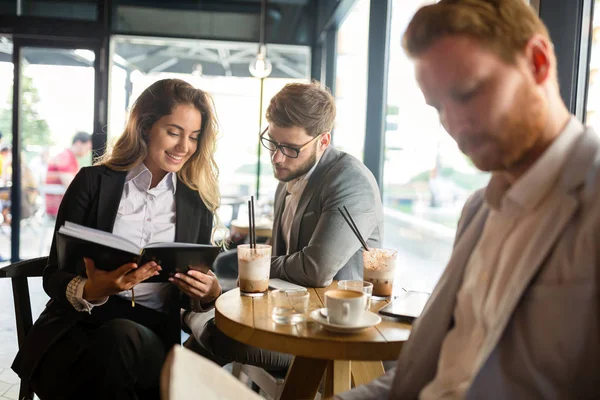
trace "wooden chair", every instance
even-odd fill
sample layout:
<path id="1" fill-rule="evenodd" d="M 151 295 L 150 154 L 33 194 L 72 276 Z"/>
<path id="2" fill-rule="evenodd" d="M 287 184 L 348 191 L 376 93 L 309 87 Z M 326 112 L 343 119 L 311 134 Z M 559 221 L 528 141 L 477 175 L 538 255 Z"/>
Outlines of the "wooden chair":
<path id="1" fill-rule="evenodd" d="M 31 305 L 28 283 L 28 277 L 41 277 L 47 262 L 47 257 L 40 257 L 34 259 L 26 260 L 14 263 L 0 269 L 0 278 L 11 278 L 12 284 L 15 313 L 16 324 L 19 348 L 23 343 L 25 338 L 33 324 Z M 34 395 L 30 387 L 29 382 L 22 380 L 20 385 L 19 400 L 32 400 Z"/>
<path id="2" fill-rule="evenodd" d="M 234 362 L 232 365 L 232 375 L 240 380 L 244 380 L 242 374 L 246 376 L 251 381 L 258 386 L 258 387 L 267 398 L 274 400 L 278 400 L 282 392 L 285 380 L 285 376 L 275 376 L 262 368 L 250 365 Z"/>

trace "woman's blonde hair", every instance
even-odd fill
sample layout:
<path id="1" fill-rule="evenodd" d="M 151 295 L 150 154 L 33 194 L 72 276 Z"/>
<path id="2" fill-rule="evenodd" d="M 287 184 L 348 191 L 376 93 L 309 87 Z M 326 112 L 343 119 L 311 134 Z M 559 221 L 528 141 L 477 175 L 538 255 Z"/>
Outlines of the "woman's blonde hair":
<path id="1" fill-rule="evenodd" d="M 550 40 L 549 34 L 544 24 L 529 5 L 523 0 L 441 0 L 437 3 L 419 9 L 410 22 L 403 36 L 403 46 L 409 57 L 415 58 L 428 49 L 437 40 L 450 35 L 467 35 L 479 41 L 492 50 L 506 62 L 512 64 L 516 61 L 516 55 L 524 50 L 525 46 L 534 34 L 541 34 Z"/>
<path id="2" fill-rule="evenodd" d="M 152 126 L 161 118 L 172 113 L 176 105 L 193 105 L 201 114 L 201 131 L 199 135 L 199 141 L 196 151 L 177 173 L 178 178 L 188 187 L 198 192 L 203 202 L 216 218 L 216 211 L 220 204 L 220 196 L 218 184 L 218 168 L 214 159 L 218 129 L 218 123 L 212 98 L 209 94 L 180 79 L 164 79 L 156 82 L 143 91 L 133 105 L 123 134 L 117 140 L 111 152 L 105 154 L 98 163 L 118 171 L 127 171 L 142 163 L 148 155 L 147 135 Z"/>

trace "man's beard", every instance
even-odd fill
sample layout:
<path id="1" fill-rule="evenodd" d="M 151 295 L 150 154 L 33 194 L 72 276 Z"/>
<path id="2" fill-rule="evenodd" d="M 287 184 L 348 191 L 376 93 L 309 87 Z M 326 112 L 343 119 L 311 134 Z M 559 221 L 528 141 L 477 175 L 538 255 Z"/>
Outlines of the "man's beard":
<path id="1" fill-rule="evenodd" d="M 287 176 L 279 178 L 275 176 L 280 182 L 288 182 L 300 177 L 307 173 L 315 164 L 317 159 L 317 155 L 316 146 L 311 150 L 313 150 L 309 158 L 295 170 L 289 172 Z M 276 174 L 275 168 L 273 172 Z M 273 164 L 273 169 L 275 166 Z"/>
<path id="2" fill-rule="evenodd" d="M 547 121 L 547 105 L 545 99 L 535 91 L 531 85 L 523 82 L 515 96 L 515 100 L 511 110 L 507 112 L 500 128 L 503 134 L 494 134 L 484 131 L 473 134 L 471 138 L 465 138 L 458 143 L 459 147 L 473 162 L 479 170 L 492 172 L 505 171 L 516 168 L 523 163 L 527 164 L 530 160 L 531 152 L 542 137 Z M 465 150 L 471 145 L 480 143 L 495 148 L 494 154 L 480 155 L 475 158 L 469 155 Z"/>

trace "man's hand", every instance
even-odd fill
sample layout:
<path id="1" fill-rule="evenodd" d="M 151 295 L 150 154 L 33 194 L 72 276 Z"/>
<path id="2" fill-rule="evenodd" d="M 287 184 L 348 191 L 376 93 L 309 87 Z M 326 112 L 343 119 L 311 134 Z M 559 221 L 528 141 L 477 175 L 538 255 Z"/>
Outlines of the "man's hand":
<path id="1" fill-rule="evenodd" d="M 117 269 L 112 271 L 106 271 L 96 268 L 93 260 L 84 257 L 87 279 L 83 292 L 83 299 L 90 301 L 99 301 L 107 297 L 132 288 L 139 283 L 159 274 L 162 269 L 159 265 L 152 261 L 145 264 L 140 267 L 134 263 L 124 264 Z"/>
<path id="2" fill-rule="evenodd" d="M 203 303 L 208 303 L 216 299 L 220 295 L 222 290 L 217 278 L 212 271 L 209 270 L 205 273 L 192 269 L 190 269 L 186 274 L 182 273 L 177 273 L 172 277 L 168 279 L 180 289 L 180 290 L 191 298 L 198 299 Z"/>

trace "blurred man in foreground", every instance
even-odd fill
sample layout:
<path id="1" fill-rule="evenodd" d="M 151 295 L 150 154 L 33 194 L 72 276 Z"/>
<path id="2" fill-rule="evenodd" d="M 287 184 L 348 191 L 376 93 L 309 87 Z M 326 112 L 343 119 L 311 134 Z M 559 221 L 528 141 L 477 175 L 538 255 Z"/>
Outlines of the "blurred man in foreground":
<path id="1" fill-rule="evenodd" d="M 600 312 L 599 301 L 600 257 L 600 138 L 571 115 L 561 99 L 557 77 L 557 63 L 550 37 L 543 23 L 523 0 L 444 0 L 419 10 L 408 26 L 403 43 L 406 53 L 414 60 L 416 76 L 427 103 L 438 110 L 442 125 L 479 169 L 493 173 L 489 185 L 472 196 L 465 205 L 458 227 L 453 254 L 421 317 L 416 321 L 410 338 L 402 350 L 396 368 L 373 382 L 337 397 L 341 399 L 473 399 L 600 398 Z"/>

